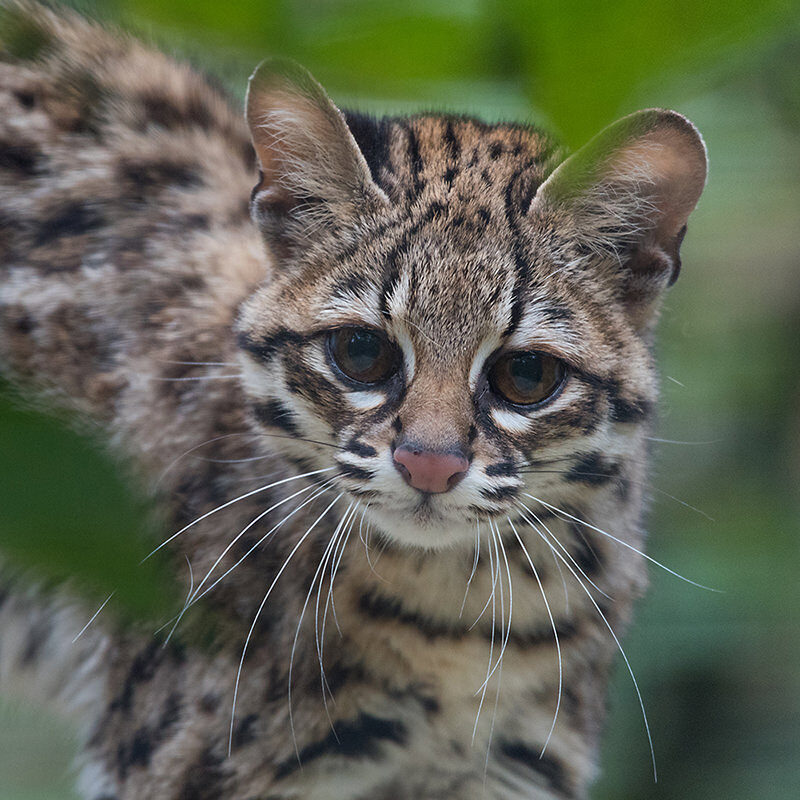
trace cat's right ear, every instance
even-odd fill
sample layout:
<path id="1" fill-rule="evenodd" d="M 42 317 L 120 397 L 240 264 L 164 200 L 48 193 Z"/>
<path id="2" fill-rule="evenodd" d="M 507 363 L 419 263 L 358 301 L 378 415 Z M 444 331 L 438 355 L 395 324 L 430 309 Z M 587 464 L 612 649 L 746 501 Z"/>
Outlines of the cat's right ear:
<path id="1" fill-rule="evenodd" d="M 246 102 L 246 116 L 260 168 L 260 177 L 251 197 L 251 214 L 268 241 L 279 248 L 291 245 L 292 240 L 304 234 L 309 225 L 333 224 L 359 211 L 389 203 L 386 197 L 372 179 L 368 165 L 342 115 L 323 89 L 306 70 L 294 62 L 285 60 L 267 60 L 260 65 L 250 78 Z"/>
<path id="2" fill-rule="evenodd" d="M 662 290 L 674 282 L 680 269 L 680 248 L 688 218 L 697 203 L 705 184 L 707 164 L 705 146 L 699 132 L 689 120 L 674 111 L 650 109 L 629 115 L 606 128 L 585 146 L 559 165 L 539 188 L 529 210 L 531 215 L 543 215 L 555 226 L 565 231 L 586 252 L 605 257 L 633 320 L 640 325 L 648 324 Z"/>

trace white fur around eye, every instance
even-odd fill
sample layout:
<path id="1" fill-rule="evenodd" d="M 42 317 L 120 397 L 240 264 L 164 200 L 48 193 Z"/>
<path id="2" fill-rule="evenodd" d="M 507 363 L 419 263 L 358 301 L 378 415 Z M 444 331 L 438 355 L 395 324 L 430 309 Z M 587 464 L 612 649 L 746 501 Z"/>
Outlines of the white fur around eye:
<path id="1" fill-rule="evenodd" d="M 478 380 L 487 358 L 501 345 L 501 338 L 497 333 L 482 342 L 474 358 L 470 368 L 469 379 L 469 383 L 470 391 L 474 392 L 476 388 Z"/>
<path id="2" fill-rule="evenodd" d="M 391 327 L 391 334 L 399 346 L 402 351 L 406 375 L 406 382 L 410 383 L 413 379 L 415 373 L 416 361 L 416 356 L 411 336 L 405 323 L 401 320 L 395 320 Z"/>
<path id="3" fill-rule="evenodd" d="M 506 409 L 496 408 L 491 411 L 492 419 L 497 426 L 511 433 L 523 433 L 529 430 L 532 423 L 532 418 Z"/>
<path id="4" fill-rule="evenodd" d="M 344 323 L 355 326 L 368 326 L 380 328 L 384 322 L 378 310 L 379 304 L 379 297 L 376 291 L 372 296 L 366 298 L 348 291 L 345 296 L 332 299 L 317 315 L 319 320 L 337 326 Z"/>
<path id="5" fill-rule="evenodd" d="M 386 402 L 387 398 L 385 394 L 377 391 L 357 391 L 353 392 L 349 392 L 347 396 L 350 404 L 354 407 L 360 410 L 369 410 L 377 407 Z"/>

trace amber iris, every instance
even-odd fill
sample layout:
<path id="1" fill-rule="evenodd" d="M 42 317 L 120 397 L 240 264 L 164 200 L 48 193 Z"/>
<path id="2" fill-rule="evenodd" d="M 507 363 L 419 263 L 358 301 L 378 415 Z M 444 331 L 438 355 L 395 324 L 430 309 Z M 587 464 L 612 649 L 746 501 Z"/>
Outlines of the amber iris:
<path id="1" fill-rule="evenodd" d="M 488 373 L 489 382 L 493 391 L 507 401 L 516 405 L 532 405 L 543 402 L 556 393 L 563 382 L 566 372 L 564 364 L 558 359 L 543 353 L 532 351 L 510 352 L 500 357 L 491 367 Z"/>
<path id="2" fill-rule="evenodd" d="M 335 366 L 348 378 L 358 383 L 375 384 L 385 381 L 396 371 L 398 364 L 396 348 L 380 332 L 364 328 L 346 328 L 333 331 L 328 335 L 328 346 L 330 357 Z"/>

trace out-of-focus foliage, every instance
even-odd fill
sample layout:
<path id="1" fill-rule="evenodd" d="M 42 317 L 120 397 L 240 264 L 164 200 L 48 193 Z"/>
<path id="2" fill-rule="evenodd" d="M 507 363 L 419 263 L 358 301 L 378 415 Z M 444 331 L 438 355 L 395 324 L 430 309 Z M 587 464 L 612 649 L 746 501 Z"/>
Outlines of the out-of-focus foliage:
<path id="1" fill-rule="evenodd" d="M 624 644 L 640 683 L 652 726 L 660 777 L 654 786 L 641 717 L 628 675 L 621 669 L 612 690 L 611 713 L 595 800 L 794 800 L 800 781 L 797 746 L 800 741 L 800 496 L 800 236 L 800 23 L 791 2 L 724 0 L 601 3 L 587 0 L 413 0 L 289 0 L 221 3 L 217 0 L 95 0 L 95 14 L 126 24 L 216 73 L 241 97 L 249 70 L 265 55 L 289 55 L 309 67 L 339 103 L 383 113 L 434 108 L 535 121 L 558 132 L 569 146 L 579 145 L 605 124 L 625 113 L 646 106 L 671 106 L 693 118 L 705 136 L 710 154 L 710 180 L 683 247 L 684 272 L 666 300 L 658 347 L 665 374 L 659 438 L 688 444 L 655 442 L 650 553 L 671 567 L 724 593 L 703 592 L 653 568 L 653 585 Z M 137 569 L 133 545 L 110 555 L 120 539 L 84 539 L 69 532 L 85 529 L 136 538 L 136 504 L 109 478 L 107 462 L 45 420 L 1 407 L 2 481 L 15 481 L 16 505 L 0 513 L 0 533 L 26 565 L 35 562 L 52 578 L 74 571 L 98 595 L 132 582 L 157 592 L 158 583 Z M 41 765 L 22 767 L 0 742 L 0 796 L 11 799 L 68 797 L 59 761 L 47 776 Z M 45 733 L 44 726 L 0 709 L 0 728 Z M 141 613 L 133 594 L 121 606 Z"/>

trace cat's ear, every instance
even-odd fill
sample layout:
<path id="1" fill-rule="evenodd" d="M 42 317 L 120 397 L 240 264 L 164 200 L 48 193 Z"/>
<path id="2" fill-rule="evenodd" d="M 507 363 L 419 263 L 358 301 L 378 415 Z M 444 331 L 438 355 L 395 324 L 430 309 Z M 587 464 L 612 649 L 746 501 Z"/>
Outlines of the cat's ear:
<path id="1" fill-rule="evenodd" d="M 334 221 L 355 211 L 388 202 L 384 194 L 372 179 L 367 163 L 345 121 L 344 117 L 322 88 L 306 70 L 294 62 L 285 60 L 271 60 L 262 62 L 250 78 L 246 102 L 246 116 L 260 168 L 260 179 L 252 194 L 251 210 L 255 220 L 267 237 L 289 238 L 306 224 Z"/>
<path id="2" fill-rule="evenodd" d="M 679 251 L 689 215 L 696 205 L 705 184 L 707 165 L 706 152 L 702 137 L 691 122 L 676 112 L 658 109 L 651 109 L 632 114 L 606 128 L 585 146 L 562 163 L 537 190 L 529 214 L 547 214 L 577 239 L 585 251 L 610 256 L 619 267 L 623 296 L 637 322 L 644 324 L 649 317 L 654 302 L 663 289 L 675 282 L 680 268 Z"/>

